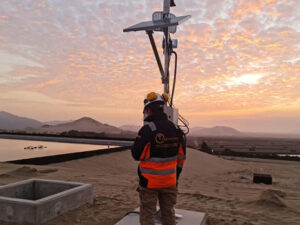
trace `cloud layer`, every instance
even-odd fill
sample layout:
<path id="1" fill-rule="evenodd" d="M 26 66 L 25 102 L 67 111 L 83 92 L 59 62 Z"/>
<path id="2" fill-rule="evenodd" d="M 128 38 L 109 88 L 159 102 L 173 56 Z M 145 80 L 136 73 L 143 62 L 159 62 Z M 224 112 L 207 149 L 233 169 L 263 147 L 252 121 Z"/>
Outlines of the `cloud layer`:
<path id="1" fill-rule="evenodd" d="M 149 20 L 153 11 L 162 8 L 162 2 L 157 0 L 110 1 L 106 0 L 68 0 L 64 1 L 52 0 L 37 1 L 29 0 L 3 0 L 0 6 L 0 93 L 2 97 L 0 101 L 5 110 L 36 117 L 43 120 L 76 117 L 83 115 L 89 115 L 101 120 L 115 124 L 126 123 L 140 123 L 142 100 L 147 91 L 162 91 L 159 72 L 148 39 L 144 32 L 122 33 L 124 28 L 144 20 Z M 232 125 L 245 131 L 251 123 L 251 130 L 269 131 L 275 129 L 258 122 L 253 127 L 253 116 L 259 121 L 270 120 L 275 121 L 279 118 L 295 127 L 300 125 L 300 93 L 297 89 L 300 85 L 300 23 L 300 2 L 295 0 L 225 0 L 183 1 L 176 0 L 177 6 L 173 11 L 177 15 L 192 14 L 192 19 L 180 26 L 174 37 L 179 39 L 179 46 L 177 50 L 179 57 L 178 78 L 176 90 L 175 103 L 185 117 L 194 125 L 213 125 L 220 122 L 224 125 Z M 35 102 L 36 96 L 47 96 L 48 101 L 53 100 L 53 108 L 49 109 L 49 105 Z M 23 102 L 14 91 L 20 91 L 29 93 Z M 155 34 L 157 45 L 161 47 L 161 34 Z M 287 131 L 282 124 L 278 124 L 278 130 Z M 4 101 L 5 97 L 10 97 L 11 101 Z M 33 104 L 36 111 L 30 113 Z M 237 118 L 244 122 L 235 123 Z"/>

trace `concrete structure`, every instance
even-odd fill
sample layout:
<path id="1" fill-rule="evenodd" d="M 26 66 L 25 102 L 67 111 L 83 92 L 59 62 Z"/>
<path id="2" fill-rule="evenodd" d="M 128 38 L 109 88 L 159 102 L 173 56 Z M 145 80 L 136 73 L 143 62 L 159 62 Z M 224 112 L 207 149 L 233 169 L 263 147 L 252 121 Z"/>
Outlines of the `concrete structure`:
<path id="1" fill-rule="evenodd" d="M 0 186 L 0 221 L 35 224 L 38 225 L 43 223 L 63 213 L 87 203 L 92 203 L 93 201 L 92 185 L 88 184 L 50 180 L 34 179 L 27 180 L 8 185 Z"/>
<path id="2" fill-rule="evenodd" d="M 90 157 L 97 155 L 113 153 L 127 150 L 130 148 L 126 147 L 117 147 L 115 148 L 111 148 L 96 150 L 88 151 L 78 152 L 63 154 L 53 155 L 41 157 L 32 158 L 7 161 L 9 163 L 20 164 L 25 165 L 23 164 L 38 165 L 45 165 L 53 163 L 57 163 L 66 161 L 79 159 L 83 158 Z"/>
<path id="3" fill-rule="evenodd" d="M 206 221 L 207 217 L 205 213 L 192 211 L 185 210 L 179 209 L 175 209 L 176 216 L 177 220 L 176 221 L 176 225 L 206 225 Z M 139 209 L 134 210 L 136 211 L 131 212 L 115 225 L 139 225 Z M 155 220 L 155 224 L 157 225 L 161 225 L 162 223 L 158 215 Z"/>
<path id="4" fill-rule="evenodd" d="M 4 134 L 0 134 L 0 138 L 10 139 L 23 140 L 27 140 L 46 141 L 54 142 L 71 143 L 89 144 L 100 145 L 119 146 L 129 147 L 133 145 L 133 139 L 132 141 L 128 140 L 114 140 L 98 139 L 78 138 L 60 137 L 42 136 L 24 135 Z"/>

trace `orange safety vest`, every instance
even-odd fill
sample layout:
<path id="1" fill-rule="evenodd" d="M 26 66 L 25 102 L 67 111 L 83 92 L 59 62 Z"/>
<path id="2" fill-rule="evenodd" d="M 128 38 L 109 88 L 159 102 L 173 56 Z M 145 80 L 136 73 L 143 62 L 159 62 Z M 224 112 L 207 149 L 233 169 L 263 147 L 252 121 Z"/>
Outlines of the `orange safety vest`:
<path id="1" fill-rule="evenodd" d="M 165 188 L 175 186 L 177 181 L 176 173 L 177 167 L 182 167 L 184 163 L 185 159 L 185 155 L 182 147 L 182 143 L 179 143 L 179 137 L 165 137 L 164 134 L 156 132 L 156 128 L 155 123 L 151 122 L 148 124 L 151 129 L 156 135 L 152 143 L 155 143 L 156 147 L 161 149 L 166 150 L 173 148 L 179 149 L 177 150 L 175 155 L 168 157 L 151 157 L 150 153 L 152 148 L 150 141 L 145 146 L 139 160 L 140 160 L 139 169 L 142 176 L 148 180 L 147 188 L 154 189 L 161 188 Z"/>

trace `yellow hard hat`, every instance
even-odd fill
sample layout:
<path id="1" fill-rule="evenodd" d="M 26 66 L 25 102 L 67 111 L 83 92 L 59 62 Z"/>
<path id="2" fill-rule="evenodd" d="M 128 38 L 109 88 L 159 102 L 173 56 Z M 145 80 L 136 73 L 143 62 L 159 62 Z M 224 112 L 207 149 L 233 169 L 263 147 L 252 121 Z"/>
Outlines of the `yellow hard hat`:
<path id="1" fill-rule="evenodd" d="M 144 109 L 151 104 L 155 102 L 162 102 L 160 103 L 164 104 L 168 101 L 169 97 L 168 94 L 165 93 L 161 95 L 157 93 L 153 92 L 149 92 L 151 93 L 148 93 L 144 101 Z"/>

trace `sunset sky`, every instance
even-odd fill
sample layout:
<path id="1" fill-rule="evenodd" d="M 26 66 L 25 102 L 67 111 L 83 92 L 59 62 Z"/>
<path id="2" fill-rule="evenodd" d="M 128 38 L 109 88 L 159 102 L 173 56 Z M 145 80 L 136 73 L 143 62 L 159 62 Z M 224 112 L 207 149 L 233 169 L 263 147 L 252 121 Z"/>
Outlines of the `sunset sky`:
<path id="1" fill-rule="evenodd" d="M 151 20 L 152 12 L 161 10 L 164 0 L 1 0 L 0 9 L 0 110 L 44 121 L 77 119 L 83 116 L 90 116 L 99 121 L 118 126 L 126 124 L 142 125 L 142 110 L 144 96 L 151 91 L 162 92 L 163 88 L 155 59 L 147 35 L 143 32 L 122 33 L 124 28 L 145 20 Z M 201 126 L 208 127 L 219 125 L 231 126 L 242 131 L 275 132 L 300 132 L 300 0 L 175 0 L 177 7 L 171 10 L 176 16 L 192 15 L 191 19 L 178 27 L 177 32 L 173 37 L 178 39 L 178 76 L 174 102 L 182 115 L 189 120 L 191 127 Z M 162 33 L 155 33 L 157 45 L 161 47 Z"/>

